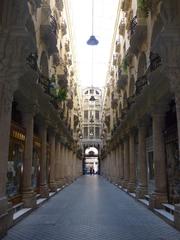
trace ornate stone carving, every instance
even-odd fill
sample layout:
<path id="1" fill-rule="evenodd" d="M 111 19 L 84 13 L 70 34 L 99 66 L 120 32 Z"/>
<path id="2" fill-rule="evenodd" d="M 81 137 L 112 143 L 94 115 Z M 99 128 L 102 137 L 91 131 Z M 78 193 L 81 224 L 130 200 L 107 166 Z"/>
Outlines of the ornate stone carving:
<path id="1" fill-rule="evenodd" d="M 12 110 L 11 109 L 12 105 L 13 97 L 14 90 L 10 84 L 5 83 L 1 82 L 0 85 L 0 101 L 1 109 L 0 113 L 2 118 L 4 113 L 7 113 Z"/>
<path id="2" fill-rule="evenodd" d="M 167 0 L 163 0 L 161 5 L 161 9 L 160 14 L 165 26 L 169 25 L 173 25 L 176 24 L 174 25 L 180 24 L 179 20 L 180 8 L 180 1 L 178 0 L 170 0 L 172 1 Z"/>

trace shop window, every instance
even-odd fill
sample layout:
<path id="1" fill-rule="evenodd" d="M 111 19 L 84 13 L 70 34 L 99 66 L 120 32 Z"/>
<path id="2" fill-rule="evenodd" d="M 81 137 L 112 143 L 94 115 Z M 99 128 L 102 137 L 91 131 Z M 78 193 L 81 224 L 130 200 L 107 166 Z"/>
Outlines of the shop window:
<path id="1" fill-rule="evenodd" d="M 96 110 L 95 112 L 95 116 L 96 120 L 99 120 L 99 111 Z"/>
<path id="2" fill-rule="evenodd" d="M 148 159 L 149 173 L 149 179 L 152 180 L 154 179 L 154 163 L 153 156 L 153 152 L 149 152 L 148 155 Z"/>
<path id="3" fill-rule="evenodd" d="M 10 151 L 8 164 L 7 177 L 7 185 L 6 189 L 8 197 L 13 197 L 16 195 L 20 194 L 21 190 L 22 175 L 23 169 L 23 161 L 24 149 L 24 145 L 15 141 L 11 140 L 10 145 Z"/>
<path id="4" fill-rule="evenodd" d="M 88 136 L 88 127 L 84 127 L 84 137 L 87 138 Z"/>
<path id="5" fill-rule="evenodd" d="M 95 134 L 96 138 L 99 138 L 100 132 L 100 131 L 99 127 L 96 127 L 95 130 Z"/>
<path id="6" fill-rule="evenodd" d="M 34 137 L 33 146 L 33 152 L 32 169 L 32 186 L 36 191 L 39 185 L 39 181 L 40 167 L 40 162 L 41 150 L 41 146 L 40 139 L 38 137 Z"/>
<path id="7" fill-rule="evenodd" d="M 88 119 L 88 110 L 85 110 L 84 113 L 84 119 Z"/>

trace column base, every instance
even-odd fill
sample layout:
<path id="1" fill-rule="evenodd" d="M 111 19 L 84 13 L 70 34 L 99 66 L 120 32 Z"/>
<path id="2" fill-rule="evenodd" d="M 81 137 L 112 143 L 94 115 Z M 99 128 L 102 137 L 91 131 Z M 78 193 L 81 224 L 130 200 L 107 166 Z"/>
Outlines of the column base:
<path id="1" fill-rule="evenodd" d="M 122 187 L 126 189 L 127 189 L 128 185 L 128 180 L 126 180 L 124 179 L 122 183 Z"/>
<path id="2" fill-rule="evenodd" d="M 175 225 L 175 226 L 179 231 L 180 229 L 180 204 L 175 204 L 174 221 Z"/>
<path id="3" fill-rule="evenodd" d="M 162 208 L 162 203 L 167 203 L 168 199 L 167 201 L 167 195 L 164 193 L 155 193 L 157 192 L 153 193 L 150 195 L 149 208 L 151 209 L 158 208 Z"/>
<path id="4" fill-rule="evenodd" d="M 59 180 L 56 182 L 58 188 L 60 188 L 65 184 L 65 180 L 63 178 Z"/>
<path id="5" fill-rule="evenodd" d="M 135 192 L 135 183 L 134 182 L 130 182 L 130 184 L 129 182 L 127 187 L 128 191 L 132 193 L 133 192 Z"/>
<path id="6" fill-rule="evenodd" d="M 52 192 L 56 192 L 57 190 L 57 186 L 55 182 L 50 182 L 49 185 L 50 189 Z"/>
<path id="7" fill-rule="evenodd" d="M 48 184 L 43 184 L 45 185 L 40 185 L 40 189 L 39 194 L 40 192 L 41 197 L 46 198 L 50 197 L 49 196 L 49 189 L 47 185 Z"/>
<path id="8" fill-rule="evenodd" d="M 1 198 L 0 201 L 0 239 L 4 236 L 6 235 L 8 229 L 9 229 L 13 222 L 13 209 L 11 204 L 7 202 L 6 196 L 5 198 Z"/>
<path id="9" fill-rule="evenodd" d="M 117 178 L 114 176 L 112 176 L 110 181 L 115 184 L 116 182 L 117 184 Z"/>
<path id="10" fill-rule="evenodd" d="M 136 190 L 136 197 L 137 199 L 141 199 L 144 198 L 144 197 L 147 193 L 147 187 L 145 186 L 141 186 L 141 185 L 137 187 Z"/>
<path id="11" fill-rule="evenodd" d="M 33 192 L 35 191 L 29 190 L 30 191 L 26 190 L 28 191 L 23 191 L 22 196 L 22 200 L 24 204 L 25 207 L 28 208 L 35 208 L 36 206 L 36 194 Z"/>

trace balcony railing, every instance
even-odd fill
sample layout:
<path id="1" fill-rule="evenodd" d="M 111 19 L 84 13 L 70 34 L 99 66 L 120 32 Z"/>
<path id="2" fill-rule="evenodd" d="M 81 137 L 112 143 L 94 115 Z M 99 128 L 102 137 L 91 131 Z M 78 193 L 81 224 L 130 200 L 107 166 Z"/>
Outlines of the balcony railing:
<path id="1" fill-rule="evenodd" d="M 150 63 L 150 71 L 152 72 L 156 70 L 160 65 L 161 67 L 161 57 L 156 53 L 150 52 L 150 57 L 149 55 Z"/>
<path id="2" fill-rule="evenodd" d="M 139 77 L 136 82 L 135 85 L 136 83 L 136 90 L 135 94 L 138 95 L 139 95 L 144 87 L 145 86 L 148 84 L 148 80 L 147 75 L 142 75 L 144 76 Z"/>
<path id="3" fill-rule="evenodd" d="M 130 27 L 130 34 L 131 36 L 135 33 L 136 27 L 138 23 L 137 20 L 137 16 L 133 17 L 133 19 L 131 20 Z"/>
<path id="4" fill-rule="evenodd" d="M 133 96 L 129 96 L 127 99 L 127 107 L 129 110 L 131 106 L 133 106 L 131 105 L 135 103 L 135 95 L 131 95 Z"/>

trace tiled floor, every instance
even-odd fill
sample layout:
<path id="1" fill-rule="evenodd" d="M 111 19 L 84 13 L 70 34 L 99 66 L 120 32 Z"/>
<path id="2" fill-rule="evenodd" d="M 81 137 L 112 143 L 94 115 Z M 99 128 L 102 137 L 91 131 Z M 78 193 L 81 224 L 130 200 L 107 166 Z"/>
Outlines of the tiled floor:
<path id="1" fill-rule="evenodd" d="M 4 240 L 38 240 L 42 239 L 57 240 L 180 240 L 180 233 L 166 223 L 128 195 L 102 178 L 97 176 L 84 176 L 71 185 L 60 192 L 42 206 L 11 229 L 9 231 Z"/>

